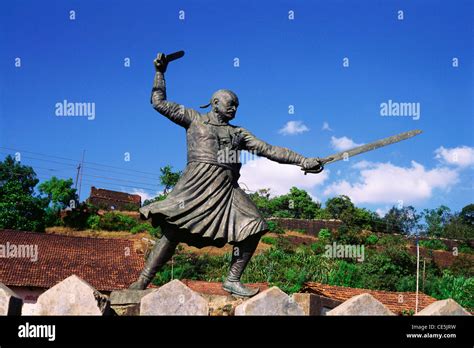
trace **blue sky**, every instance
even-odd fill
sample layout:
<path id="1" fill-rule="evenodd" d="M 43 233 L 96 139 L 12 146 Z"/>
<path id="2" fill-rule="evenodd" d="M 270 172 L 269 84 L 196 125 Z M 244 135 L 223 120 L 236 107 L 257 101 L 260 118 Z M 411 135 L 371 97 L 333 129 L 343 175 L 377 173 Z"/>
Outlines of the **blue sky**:
<path id="1" fill-rule="evenodd" d="M 160 189 L 157 184 L 159 168 L 170 163 L 175 169 L 183 169 L 186 163 L 185 132 L 153 110 L 149 103 L 154 70 L 152 62 L 157 52 L 187 51 L 184 58 L 170 65 L 167 75 L 169 99 L 193 108 L 206 103 L 215 90 L 226 87 L 238 93 L 240 105 L 234 124 L 243 126 L 271 144 L 288 147 L 306 156 L 327 156 L 351 145 L 365 143 L 412 129 L 422 129 L 423 134 L 407 141 L 332 165 L 320 176 L 301 176 L 297 168 L 256 160 L 243 166 L 242 182 L 252 190 L 268 187 L 277 195 L 294 185 L 307 189 L 315 198 L 323 201 L 337 194 L 348 194 L 358 205 L 382 212 L 401 201 L 421 209 L 446 204 L 456 211 L 473 201 L 473 110 L 474 5 L 470 1 L 244 1 L 235 2 L 182 0 L 174 2 L 156 1 L 5 1 L 0 4 L 1 47 L 0 60 L 0 158 L 20 150 L 22 162 L 33 166 L 42 180 L 53 175 L 75 179 L 77 163 L 85 149 L 85 163 L 81 199 L 87 198 L 91 185 L 152 196 Z M 95 118 L 55 116 L 55 104 L 62 101 L 95 103 Z M 380 113 L 380 104 L 390 101 L 420 105 L 420 117 L 383 117 Z M 343 66 L 343 58 L 349 58 L 349 66 Z M 126 58 L 130 58 L 130 67 L 123 66 Z M 75 11 L 75 20 L 70 19 L 70 10 Z M 185 20 L 179 20 L 180 11 L 184 11 Z M 294 11 L 294 20 L 289 19 L 289 11 Z M 234 66 L 234 58 L 239 58 L 239 67 Z M 289 105 L 294 105 L 294 114 L 289 113 Z M 130 153 L 130 161 L 125 161 L 125 153 Z M 453 67 L 453 57 L 459 60 Z"/>

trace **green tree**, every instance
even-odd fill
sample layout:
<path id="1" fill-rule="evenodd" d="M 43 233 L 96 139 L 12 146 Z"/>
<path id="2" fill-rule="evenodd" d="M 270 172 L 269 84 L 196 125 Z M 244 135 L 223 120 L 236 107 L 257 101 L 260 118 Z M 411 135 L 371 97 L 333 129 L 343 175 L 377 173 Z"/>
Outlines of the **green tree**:
<path id="1" fill-rule="evenodd" d="M 59 179 L 54 176 L 51 179 L 43 182 L 39 185 L 38 189 L 40 193 L 46 195 L 49 201 L 49 205 L 46 211 L 45 221 L 47 226 L 56 226 L 61 224 L 60 212 L 67 207 L 75 208 L 78 197 L 76 193 L 76 189 L 72 188 L 73 183 L 73 179 Z M 75 203 L 71 206 L 71 202 Z"/>
<path id="2" fill-rule="evenodd" d="M 398 208 L 394 206 L 389 211 L 384 217 L 385 227 L 385 231 L 388 233 L 394 233 L 409 234 L 417 231 L 420 227 L 420 223 L 421 215 L 417 213 L 415 208 L 413 206 L 409 206 Z"/>
<path id="3" fill-rule="evenodd" d="M 39 181 L 32 167 L 27 166 L 15 161 L 13 157 L 9 155 L 0 164 L 0 228 L 34 231 L 44 231 L 44 209 L 48 204 L 47 199 L 42 198 L 34 194 L 34 188 Z"/>
<path id="4" fill-rule="evenodd" d="M 182 174 L 181 170 L 176 172 L 172 171 L 172 166 L 168 165 L 167 166 L 160 168 L 161 175 L 160 176 L 160 182 L 164 187 L 164 189 L 163 194 L 166 195 L 176 184 L 180 178 Z"/>
<path id="5" fill-rule="evenodd" d="M 445 231 L 445 227 L 452 217 L 450 210 L 447 206 L 442 205 L 435 209 L 425 209 L 423 212 L 423 216 L 425 220 L 426 226 L 426 232 L 428 236 L 437 237 L 442 237 Z"/>
<path id="6" fill-rule="evenodd" d="M 164 200 L 169 192 L 176 184 L 179 180 L 182 175 L 182 171 L 176 171 L 176 172 L 172 170 L 173 166 L 167 165 L 159 169 L 161 173 L 159 180 L 161 185 L 164 186 L 163 193 L 159 194 L 159 195 L 152 199 L 148 199 L 143 202 L 143 206 L 149 205 L 154 202 Z"/>
<path id="7" fill-rule="evenodd" d="M 306 219 L 314 219 L 317 212 L 321 207 L 320 203 L 314 202 L 310 195 L 304 190 L 292 187 L 288 194 L 275 197 L 271 199 L 270 206 L 273 211 L 273 216 L 278 217 Z"/>
<path id="8" fill-rule="evenodd" d="M 335 219 L 343 219 L 344 215 L 351 214 L 354 210 L 354 205 L 349 197 L 344 195 L 342 195 L 335 197 L 331 198 L 326 201 L 326 207 L 325 209 L 330 216 Z"/>

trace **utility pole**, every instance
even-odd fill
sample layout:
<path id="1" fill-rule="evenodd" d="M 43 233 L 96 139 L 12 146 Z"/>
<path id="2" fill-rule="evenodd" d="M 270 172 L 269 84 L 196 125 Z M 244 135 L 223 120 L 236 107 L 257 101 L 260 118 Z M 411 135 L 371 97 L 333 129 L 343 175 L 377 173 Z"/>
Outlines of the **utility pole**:
<path id="1" fill-rule="evenodd" d="M 78 195 L 80 201 L 80 197 L 82 182 L 82 178 L 84 163 L 85 150 L 83 150 L 82 159 L 80 165 L 78 167 L 78 176 L 80 172 L 79 183 Z"/>
<path id="2" fill-rule="evenodd" d="M 415 314 L 418 313 L 418 309 L 419 289 L 419 245 L 418 234 L 417 237 L 416 241 L 417 257 L 417 261 L 416 280 L 416 299 L 415 310 Z"/>

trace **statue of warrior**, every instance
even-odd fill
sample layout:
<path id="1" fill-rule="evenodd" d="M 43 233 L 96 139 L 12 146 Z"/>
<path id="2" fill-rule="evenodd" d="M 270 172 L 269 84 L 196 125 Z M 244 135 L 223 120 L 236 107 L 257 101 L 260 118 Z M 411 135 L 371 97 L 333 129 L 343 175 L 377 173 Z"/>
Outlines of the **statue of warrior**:
<path id="1" fill-rule="evenodd" d="M 268 231 L 268 226 L 254 203 L 239 186 L 238 181 L 241 164 L 237 156 L 229 156 L 223 155 L 244 150 L 280 163 L 297 165 L 307 170 L 319 171 L 323 169 L 319 158 L 307 158 L 286 148 L 271 145 L 259 139 L 246 129 L 229 123 L 235 117 L 239 104 L 239 99 L 234 92 L 224 89 L 218 90 L 213 94 L 209 104 L 203 107 L 212 107 L 211 111 L 204 114 L 167 100 L 164 74 L 170 61 L 180 57 L 184 52 L 177 56 L 159 54 L 154 63 L 156 70 L 151 99 L 154 109 L 178 125 L 186 129 L 187 147 L 187 165 L 181 177 L 174 188 L 163 201 L 154 202 L 140 209 L 142 218 L 149 219 L 154 227 L 161 226 L 162 237 L 154 246 L 137 281 L 130 286 L 131 289 L 145 289 L 157 272 L 172 256 L 178 244 L 182 242 L 195 247 L 214 246 L 221 247 L 228 243 L 234 246 L 229 272 L 222 288 L 232 294 L 244 297 L 250 297 L 256 294 L 260 289 L 243 286 L 240 279 L 256 248 L 262 235 Z"/>

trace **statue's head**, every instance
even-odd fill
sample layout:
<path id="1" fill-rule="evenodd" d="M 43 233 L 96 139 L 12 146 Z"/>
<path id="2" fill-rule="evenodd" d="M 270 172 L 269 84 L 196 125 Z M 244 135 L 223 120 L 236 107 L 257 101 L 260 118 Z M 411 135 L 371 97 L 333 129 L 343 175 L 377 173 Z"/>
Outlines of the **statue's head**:
<path id="1" fill-rule="evenodd" d="M 229 90 L 224 89 L 220 89 L 213 94 L 211 100 L 211 104 L 213 112 L 217 114 L 221 119 L 228 121 L 234 118 L 239 105 L 239 101 L 237 95 L 233 92 Z"/>

